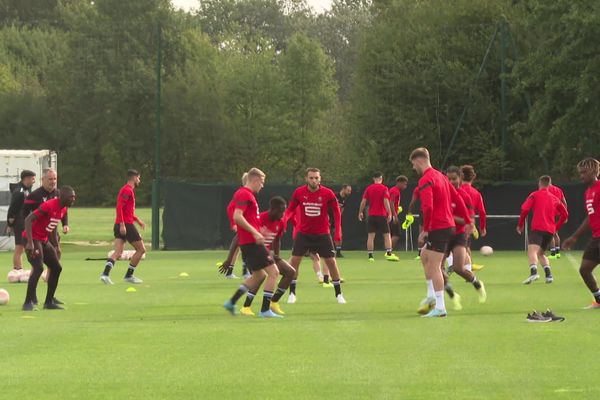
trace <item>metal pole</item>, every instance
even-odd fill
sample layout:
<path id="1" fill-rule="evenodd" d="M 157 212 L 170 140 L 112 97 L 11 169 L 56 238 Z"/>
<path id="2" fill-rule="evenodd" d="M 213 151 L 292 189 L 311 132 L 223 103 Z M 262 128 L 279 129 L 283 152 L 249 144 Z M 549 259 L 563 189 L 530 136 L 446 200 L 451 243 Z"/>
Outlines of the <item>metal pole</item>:
<path id="1" fill-rule="evenodd" d="M 500 50 L 501 66 L 501 72 L 500 76 L 501 84 L 501 148 L 505 154 L 506 153 L 507 139 L 507 105 L 506 92 L 507 88 L 506 79 L 506 64 L 507 42 L 507 29 L 506 22 L 500 22 L 501 30 L 500 40 L 501 42 Z"/>
<path id="2" fill-rule="evenodd" d="M 155 143 L 154 178 L 152 190 L 152 250 L 159 250 L 160 246 L 160 217 L 159 213 L 160 209 L 160 150 L 161 128 L 161 40 L 161 28 L 160 23 L 157 23 L 157 53 L 156 76 L 156 105 L 155 118 L 156 120 Z"/>

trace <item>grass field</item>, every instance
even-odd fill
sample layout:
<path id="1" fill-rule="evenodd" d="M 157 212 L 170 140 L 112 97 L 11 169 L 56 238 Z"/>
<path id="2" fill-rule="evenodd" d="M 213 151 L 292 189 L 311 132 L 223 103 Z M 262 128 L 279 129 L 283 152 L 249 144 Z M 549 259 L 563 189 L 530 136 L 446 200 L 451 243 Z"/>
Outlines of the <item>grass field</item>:
<path id="1" fill-rule="evenodd" d="M 424 320 L 414 312 L 425 291 L 422 270 L 413 253 L 400 253 L 402 261 L 367 263 L 365 252 L 350 252 L 340 262 L 346 281 L 344 292 L 348 305 L 337 305 L 332 290 L 318 286 L 308 262 L 304 262 L 298 289 L 298 304 L 281 304 L 288 315 L 281 321 L 229 316 L 220 306 L 233 292 L 240 281 L 227 281 L 217 275 L 215 265 L 226 253 L 217 251 L 191 252 L 149 252 L 137 274 L 146 281 L 133 293 L 126 293 L 127 285 L 120 280 L 127 264 L 120 262 L 113 273 L 115 286 L 105 286 L 97 279 L 103 267 L 103 261 L 83 261 L 87 257 L 104 257 L 110 247 L 65 245 L 63 249 L 63 273 L 57 296 L 67 303 L 67 311 L 20 312 L 26 285 L 0 284 L 11 292 L 11 304 L 0 308 L 0 338 L 5 362 L 0 370 L 0 399 L 334 399 L 589 399 L 600 390 L 596 376 L 597 348 L 600 311 L 582 309 L 591 299 L 576 271 L 580 253 L 575 253 L 554 263 L 555 284 L 547 285 L 539 281 L 528 287 L 519 284 L 529 273 L 524 253 L 507 251 L 479 261 L 487 265 L 478 275 L 486 284 L 489 297 L 488 304 L 478 305 L 473 288 L 453 277 L 454 288 L 462 295 L 464 309 L 444 319 Z M 81 242 L 110 239 L 111 210 L 72 209 L 69 240 Z M 563 323 L 529 324 L 524 321 L 527 311 L 548 307 L 568 319 Z M 8 271 L 12 254 L 0 253 L 0 264 Z M 44 298 L 46 286 L 41 282 L 37 296 Z M 178 276 L 187 271 L 189 278 Z M 258 297 L 253 308 L 261 304 Z"/>

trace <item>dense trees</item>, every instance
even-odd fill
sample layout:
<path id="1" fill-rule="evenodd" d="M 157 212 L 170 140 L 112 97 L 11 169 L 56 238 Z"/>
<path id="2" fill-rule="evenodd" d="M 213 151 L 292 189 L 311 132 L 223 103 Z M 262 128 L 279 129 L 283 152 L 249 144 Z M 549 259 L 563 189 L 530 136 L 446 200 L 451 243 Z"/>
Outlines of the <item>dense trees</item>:
<path id="1" fill-rule="evenodd" d="M 321 166 L 328 181 L 359 181 L 374 169 L 382 169 L 388 176 L 411 172 L 406 156 L 414 146 L 429 146 L 436 163 L 474 163 L 485 181 L 527 179 L 544 172 L 566 179 L 573 177 L 573 163 L 581 157 L 600 153 L 598 88 L 600 81 L 600 7 L 595 1 L 489 0 L 458 0 L 451 2 L 335 0 L 330 11 L 317 15 L 301 0 L 203 0 L 196 14 L 173 10 L 168 0 L 58 0 L 46 1 L 0 0 L 0 146 L 4 148 L 52 148 L 59 151 L 61 180 L 77 186 L 82 204 L 101 204 L 111 201 L 124 169 L 136 165 L 149 182 L 152 173 L 155 123 L 158 29 L 160 25 L 162 49 L 162 175 L 208 182 L 237 182 L 243 170 L 256 164 L 267 171 L 271 182 L 298 182 L 306 165 Z M 501 80 L 506 86 L 504 125 L 501 110 Z M 479 69 L 487 50 L 487 62 Z"/>

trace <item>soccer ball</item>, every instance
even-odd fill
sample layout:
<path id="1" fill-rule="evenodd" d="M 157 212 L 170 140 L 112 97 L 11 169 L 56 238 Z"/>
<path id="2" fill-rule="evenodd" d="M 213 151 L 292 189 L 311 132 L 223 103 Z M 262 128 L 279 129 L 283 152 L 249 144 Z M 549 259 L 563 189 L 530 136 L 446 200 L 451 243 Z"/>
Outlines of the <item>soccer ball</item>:
<path id="1" fill-rule="evenodd" d="M 7 305 L 10 299 L 9 292 L 4 289 L 0 289 L 0 305 Z"/>
<path id="2" fill-rule="evenodd" d="M 23 283 L 27 283 L 31 273 L 31 270 L 25 270 L 23 269 L 19 271 L 19 282 Z"/>
<path id="3" fill-rule="evenodd" d="M 11 270 L 10 270 L 7 276 L 7 279 L 9 283 L 18 283 L 20 278 L 20 271 L 18 270 L 13 269 Z"/>
<path id="4" fill-rule="evenodd" d="M 480 249 L 480 253 L 484 256 L 491 256 L 493 253 L 493 248 L 489 246 L 482 246 Z"/>
<path id="5" fill-rule="evenodd" d="M 44 270 L 41 275 L 41 277 L 45 283 L 46 282 L 48 281 L 48 269 L 44 269 Z"/>

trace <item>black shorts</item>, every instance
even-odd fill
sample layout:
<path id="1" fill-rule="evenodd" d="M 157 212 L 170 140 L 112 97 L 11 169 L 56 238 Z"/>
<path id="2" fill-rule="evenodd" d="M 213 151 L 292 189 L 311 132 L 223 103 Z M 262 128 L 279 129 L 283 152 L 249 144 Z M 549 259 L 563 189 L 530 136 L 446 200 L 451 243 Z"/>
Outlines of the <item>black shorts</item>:
<path id="1" fill-rule="evenodd" d="M 399 221 L 396 223 L 395 224 L 393 220 L 389 223 L 389 229 L 392 237 L 400 237 L 401 233 L 401 224 Z"/>
<path id="2" fill-rule="evenodd" d="M 554 235 L 548 232 L 534 230 L 530 232 L 528 239 L 528 245 L 537 245 L 544 251 L 546 251 L 553 238 Z"/>
<path id="3" fill-rule="evenodd" d="M 453 234 L 450 239 L 448 244 L 446 254 L 449 255 L 452 250 L 457 247 L 462 246 L 466 248 L 467 246 L 467 236 L 465 232 L 457 234 Z"/>
<path id="4" fill-rule="evenodd" d="M 380 233 L 384 234 L 390 232 L 390 228 L 386 217 L 380 216 L 368 216 L 367 225 L 368 233 Z"/>
<path id="5" fill-rule="evenodd" d="M 587 245 L 582 258 L 585 260 L 591 261 L 597 264 L 600 264 L 600 238 L 593 238 Z"/>
<path id="6" fill-rule="evenodd" d="M 240 249 L 242 254 L 242 258 L 247 268 L 253 271 L 257 271 L 263 269 L 268 266 L 274 264 L 274 260 L 264 245 L 261 245 L 254 243 L 242 245 L 241 244 Z"/>
<path id="7" fill-rule="evenodd" d="M 317 254 L 323 258 L 334 258 L 336 253 L 331 236 L 332 235 L 326 234 L 317 235 L 298 233 L 293 245 L 292 254 L 294 256 L 303 257 L 308 252 Z"/>
<path id="8" fill-rule="evenodd" d="M 12 228 L 13 228 L 13 232 L 15 240 L 15 245 L 24 245 L 26 241 L 26 239 L 22 237 L 23 230 L 24 232 L 24 227 L 23 223 L 19 222 L 15 222 Z"/>
<path id="9" fill-rule="evenodd" d="M 142 239 L 135 225 L 133 224 L 125 224 L 126 228 L 126 235 L 121 235 L 120 230 L 120 224 L 114 224 L 114 236 L 116 239 L 120 239 L 127 242 L 132 243 L 143 240 Z"/>
<path id="10" fill-rule="evenodd" d="M 27 258 L 32 267 L 37 269 L 42 268 L 44 264 L 52 270 L 57 270 L 61 269 L 60 261 L 55 248 L 49 241 L 44 242 L 42 241 L 35 240 L 33 241 L 34 249 L 35 253 L 36 251 L 35 257 L 27 253 Z M 23 245 L 26 245 L 27 239 L 23 237 Z"/>
<path id="11" fill-rule="evenodd" d="M 427 242 L 426 240 L 425 248 L 429 250 L 445 254 L 447 250 L 449 243 L 454 231 L 454 228 L 448 228 L 444 229 L 434 230 L 428 233 Z"/>

